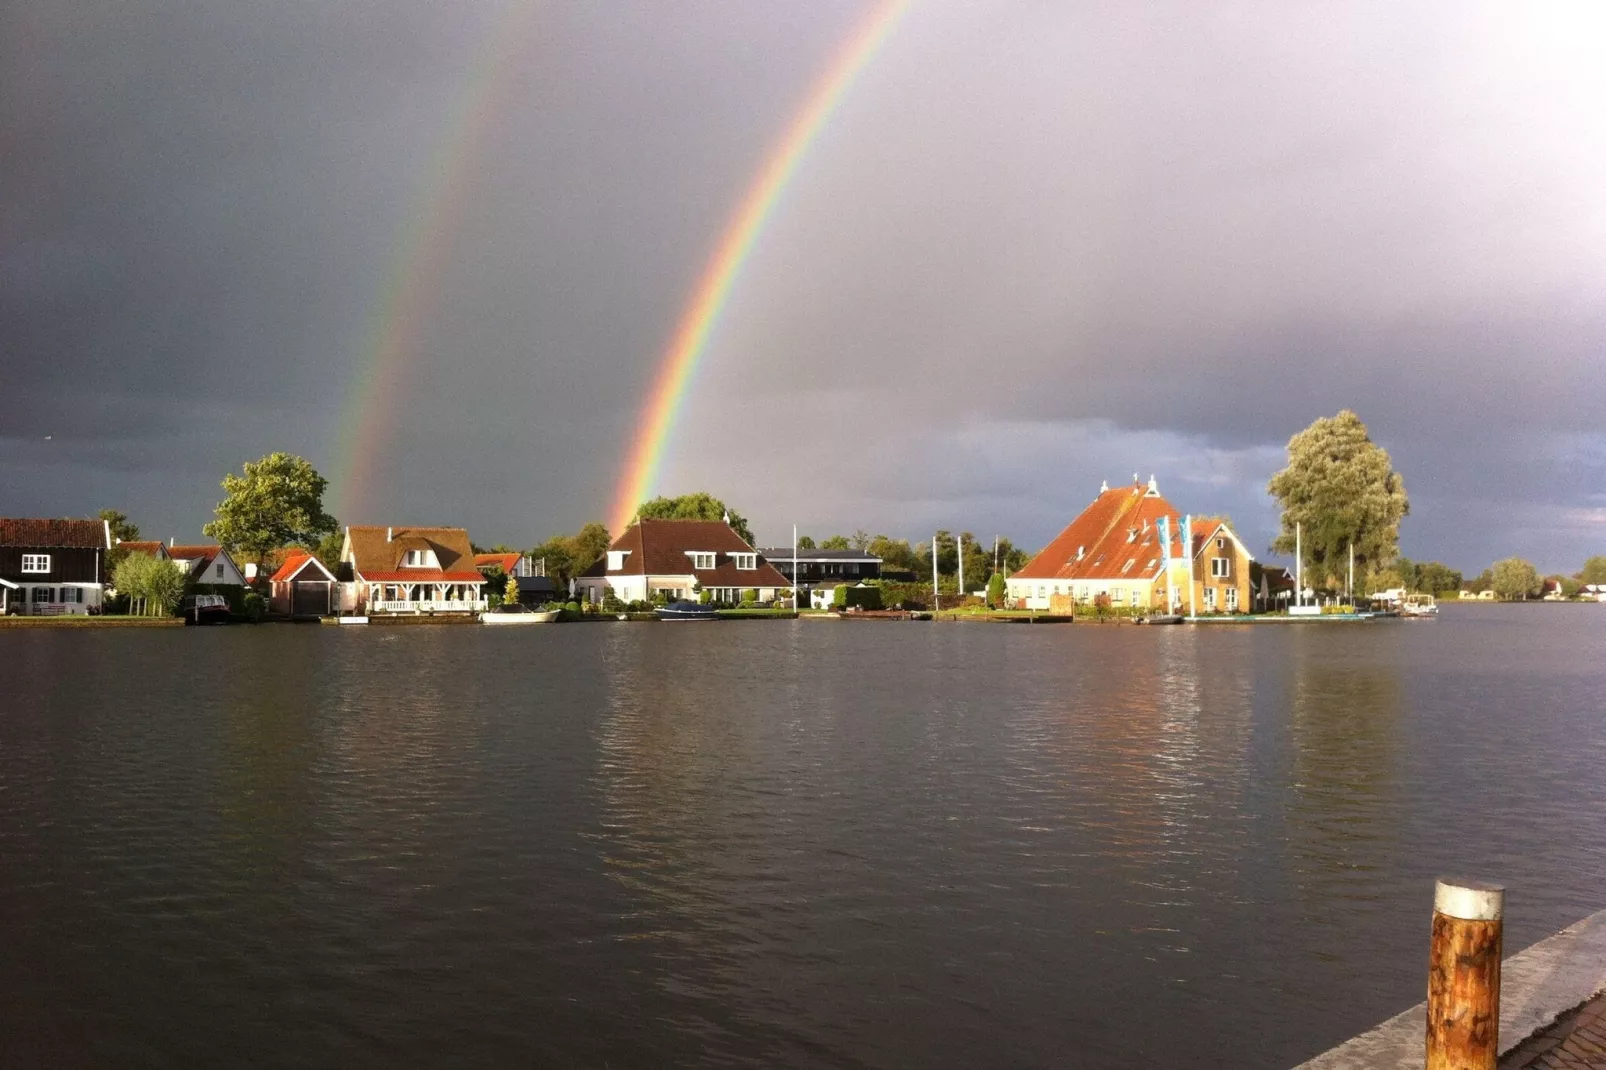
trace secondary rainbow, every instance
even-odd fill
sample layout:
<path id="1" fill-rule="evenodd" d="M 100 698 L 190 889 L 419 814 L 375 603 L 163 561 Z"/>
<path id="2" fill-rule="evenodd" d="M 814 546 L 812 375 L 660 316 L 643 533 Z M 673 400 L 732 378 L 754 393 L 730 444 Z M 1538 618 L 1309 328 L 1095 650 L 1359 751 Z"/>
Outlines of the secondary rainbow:
<path id="1" fill-rule="evenodd" d="M 912 0 L 889 0 L 871 9 L 821 75 L 765 161 L 729 223 L 680 318 L 643 408 L 638 428 L 609 516 L 609 530 L 616 536 L 623 532 L 652 490 L 679 412 L 711 334 L 730 298 L 733 286 L 802 159 L 864 66 L 876 54 L 911 5 Z"/>
<path id="2" fill-rule="evenodd" d="M 440 272 L 450 253 L 472 166 L 480 157 L 483 143 L 507 98 L 507 75 L 515 49 L 528 40 L 527 28 L 536 5 L 530 0 L 509 0 L 486 34 L 485 43 L 465 74 L 461 90 L 419 184 L 421 188 L 397 236 L 387 272 L 367 317 L 359 358 L 342 411 L 341 438 L 333 482 L 341 518 L 352 519 L 368 505 L 375 459 L 387 451 L 403 400 L 407 368 L 418 360 L 419 331 L 433 309 Z"/>

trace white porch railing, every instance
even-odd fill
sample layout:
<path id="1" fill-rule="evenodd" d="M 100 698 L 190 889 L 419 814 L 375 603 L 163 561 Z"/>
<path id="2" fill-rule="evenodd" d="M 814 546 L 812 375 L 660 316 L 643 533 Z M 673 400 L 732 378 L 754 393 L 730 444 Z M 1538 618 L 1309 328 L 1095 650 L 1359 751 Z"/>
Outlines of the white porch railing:
<path id="1" fill-rule="evenodd" d="M 487 604 L 485 600 L 374 600 L 369 603 L 369 612 L 394 613 L 469 612 L 483 611 Z"/>

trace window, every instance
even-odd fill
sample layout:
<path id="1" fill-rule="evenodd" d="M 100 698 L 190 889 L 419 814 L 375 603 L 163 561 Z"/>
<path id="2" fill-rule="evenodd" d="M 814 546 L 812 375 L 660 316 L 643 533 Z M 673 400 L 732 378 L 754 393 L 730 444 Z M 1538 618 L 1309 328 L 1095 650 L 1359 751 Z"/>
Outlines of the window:
<path id="1" fill-rule="evenodd" d="M 715 565 L 716 554 L 711 552 L 687 552 L 692 559 L 692 564 L 694 569 L 713 569 Z"/>
<path id="2" fill-rule="evenodd" d="M 1213 610 L 1216 606 L 1216 594 L 1217 588 L 1211 587 L 1205 587 L 1204 591 L 1206 608 Z"/>
<path id="3" fill-rule="evenodd" d="M 1120 587 L 1116 587 L 1111 589 L 1111 604 L 1120 604 L 1125 602 L 1125 589 Z"/>
<path id="4" fill-rule="evenodd" d="M 35 604 L 54 602 L 54 589 L 47 587 L 34 587 L 32 590 L 31 601 Z"/>
<path id="5" fill-rule="evenodd" d="M 1123 575 L 1131 569 L 1135 563 L 1135 559 L 1129 559 L 1127 563 L 1123 567 L 1121 571 Z"/>
<path id="6" fill-rule="evenodd" d="M 23 554 L 22 559 L 21 572 L 26 573 L 48 573 L 51 568 L 51 559 L 49 554 Z"/>
<path id="7" fill-rule="evenodd" d="M 418 549 L 405 551 L 404 567 L 413 567 L 422 568 L 435 567 L 433 551 Z M 222 568 L 221 563 L 218 567 L 218 576 L 222 574 Z"/>
<path id="8" fill-rule="evenodd" d="M 1226 605 L 1229 611 L 1236 611 L 1238 607 L 1238 591 L 1236 587 L 1227 588 Z"/>
<path id="9" fill-rule="evenodd" d="M 1226 537 L 1218 537 L 1216 540 L 1216 549 L 1225 551 L 1226 547 Z"/>
<path id="10" fill-rule="evenodd" d="M 730 555 L 734 559 L 737 569 L 742 570 L 752 570 L 756 569 L 756 553 L 735 553 Z M 840 566 L 834 566 L 834 567 L 840 575 Z"/>
<path id="11" fill-rule="evenodd" d="M 1037 588 L 1037 597 L 1042 598 L 1046 596 L 1045 594 L 1046 588 L 1040 584 Z"/>
<path id="12" fill-rule="evenodd" d="M 625 558 L 630 551 L 612 550 L 607 551 L 608 563 L 608 571 L 618 571 L 623 568 Z"/>
<path id="13" fill-rule="evenodd" d="M 224 575 L 224 565 L 220 562 L 215 565 L 215 574 L 216 578 L 221 579 Z"/>
<path id="14" fill-rule="evenodd" d="M 1089 597 L 1089 589 L 1087 585 L 1083 585 L 1079 587 L 1077 597 L 1079 601 L 1086 602 Z"/>
<path id="15" fill-rule="evenodd" d="M 1213 558 L 1211 562 L 1212 568 L 1211 575 L 1215 578 L 1225 578 L 1230 576 L 1230 566 L 1231 562 L 1229 558 Z"/>
<path id="16" fill-rule="evenodd" d="M 78 604 L 83 604 L 83 589 L 75 587 L 64 587 L 59 589 L 59 601 L 63 603 Z"/>

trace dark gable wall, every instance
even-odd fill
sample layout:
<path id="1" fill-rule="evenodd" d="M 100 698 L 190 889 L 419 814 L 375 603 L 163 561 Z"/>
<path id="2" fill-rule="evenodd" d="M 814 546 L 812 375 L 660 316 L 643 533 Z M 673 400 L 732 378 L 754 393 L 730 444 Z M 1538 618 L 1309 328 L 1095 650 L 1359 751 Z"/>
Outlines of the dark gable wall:
<path id="1" fill-rule="evenodd" d="M 49 584 L 54 583 L 104 583 L 109 581 L 103 574 L 103 548 L 26 547 L 0 546 L 0 576 L 12 582 Z M 22 559 L 25 554 L 48 554 L 52 560 L 50 573 L 22 573 Z"/>

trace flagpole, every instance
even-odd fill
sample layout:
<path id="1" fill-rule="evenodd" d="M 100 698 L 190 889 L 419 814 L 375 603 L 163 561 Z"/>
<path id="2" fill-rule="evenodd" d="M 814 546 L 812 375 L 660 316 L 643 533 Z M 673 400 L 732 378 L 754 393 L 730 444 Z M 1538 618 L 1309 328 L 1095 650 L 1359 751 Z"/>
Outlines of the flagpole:
<path id="1" fill-rule="evenodd" d="M 1296 521 L 1296 604 L 1303 607 L 1303 571 L 1301 529 L 1300 523 Z"/>
<path id="2" fill-rule="evenodd" d="M 963 571 L 963 532 L 957 538 L 958 562 L 957 580 L 958 600 L 957 605 L 962 605 L 965 594 L 964 590 Z"/>
<path id="3" fill-rule="evenodd" d="M 1192 546 L 1191 514 L 1184 518 L 1185 545 L 1183 550 L 1188 562 L 1189 574 L 1188 579 L 1190 612 L 1190 616 L 1197 618 L 1197 597 L 1194 571 L 1197 562 Z"/>
<path id="4" fill-rule="evenodd" d="M 800 611 L 800 601 L 798 583 L 798 544 L 797 527 L 794 523 L 793 528 L 792 553 L 792 576 L 794 612 Z"/>
<path id="5" fill-rule="evenodd" d="M 932 545 L 933 573 L 933 602 L 934 612 L 940 611 L 940 587 L 938 565 L 938 538 L 934 534 Z"/>

